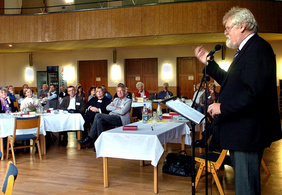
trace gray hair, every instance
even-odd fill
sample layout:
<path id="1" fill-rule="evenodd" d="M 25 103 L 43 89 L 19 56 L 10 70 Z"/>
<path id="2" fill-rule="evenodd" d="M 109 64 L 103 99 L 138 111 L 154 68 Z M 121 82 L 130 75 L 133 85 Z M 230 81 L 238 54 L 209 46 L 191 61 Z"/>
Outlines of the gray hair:
<path id="1" fill-rule="evenodd" d="M 3 87 L 0 89 L 0 91 L 8 92 L 6 91 L 8 91 L 7 88 Z"/>
<path id="2" fill-rule="evenodd" d="M 144 87 L 144 84 L 141 82 L 137 82 L 136 87 L 136 89 L 139 85 Z"/>
<path id="3" fill-rule="evenodd" d="M 227 12 L 223 18 L 223 25 L 225 26 L 227 22 L 227 20 L 231 18 L 233 24 L 245 24 L 245 28 L 248 30 L 252 31 L 255 33 L 259 32 L 258 31 L 258 26 L 256 21 L 253 15 L 249 10 L 245 8 L 233 7 Z"/>

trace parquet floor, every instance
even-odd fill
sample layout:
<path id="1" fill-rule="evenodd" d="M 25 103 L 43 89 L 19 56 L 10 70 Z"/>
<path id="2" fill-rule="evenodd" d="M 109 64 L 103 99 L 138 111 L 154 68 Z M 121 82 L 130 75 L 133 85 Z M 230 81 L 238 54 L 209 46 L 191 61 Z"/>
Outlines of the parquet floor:
<path id="1" fill-rule="evenodd" d="M 34 157 L 30 156 L 28 152 L 24 153 L 16 154 L 17 166 L 19 170 L 19 174 L 14 187 L 14 195 L 33 194 L 58 194 L 62 195 L 81 194 L 129 195 L 134 194 L 153 194 L 153 168 L 150 164 L 150 162 L 146 162 L 147 166 L 143 167 L 139 167 L 139 161 L 118 159 L 109 159 L 109 188 L 103 188 L 102 158 L 97 159 L 92 149 L 84 149 L 77 151 L 76 147 L 75 133 L 69 132 L 69 143 L 68 147 L 58 146 L 58 143 L 53 144 L 48 150 L 40 163 L 37 153 Z M 261 173 L 262 189 L 262 194 L 269 195 L 267 194 L 278 195 L 282 194 L 282 139 L 272 145 L 271 149 L 265 149 L 264 158 L 272 174 L 268 177 L 262 169 Z M 178 152 L 180 148 L 180 144 L 168 144 L 168 151 L 165 152 L 159 163 L 159 194 L 169 195 L 180 194 L 191 194 L 191 177 L 181 177 L 163 174 L 161 168 L 165 157 L 168 152 Z M 225 168 L 219 173 L 219 177 L 224 189 L 224 192 L 228 195 L 234 194 L 234 176 L 232 167 L 225 165 Z M 7 164 L 6 160 L 0 162 L 0 180 L 3 181 L 4 176 Z M 205 180 L 203 177 L 196 191 L 196 194 L 205 194 Z M 210 184 L 209 194 L 219 194 L 215 184 Z M 189 154 L 191 148 L 187 146 L 186 149 Z"/>

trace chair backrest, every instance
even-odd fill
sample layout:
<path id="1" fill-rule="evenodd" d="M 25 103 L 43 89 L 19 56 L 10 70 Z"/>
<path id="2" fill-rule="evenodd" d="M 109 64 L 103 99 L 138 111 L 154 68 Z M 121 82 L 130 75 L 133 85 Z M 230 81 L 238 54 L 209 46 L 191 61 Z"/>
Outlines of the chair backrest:
<path id="1" fill-rule="evenodd" d="M 16 179 L 18 174 L 18 170 L 16 166 L 10 161 L 9 160 L 8 164 L 4 180 L 2 187 L 2 192 L 5 194 L 12 194 L 12 190 L 13 188 L 14 182 Z"/>
<path id="2" fill-rule="evenodd" d="M 53 99 L 55 100 L 48 100 L 44 108 L 47 109 L 51 108 L 55 109 L 59 109 L 59 107 L 60 103 L 58 99 Z"/>
<path id="3" fill-rule="evenodd" d="M 15 120 L 15 124 L 13 138 L 14 140 L 12 141 L 15 141 L 16 133 L 17 130 L 23 130 L 28 129 L 37 128 L 37 130 L 36 137 L 39 138 L 40 128 L 40 116 L 36 116 L 32 117 L 27 117 L 19 118 L 21 117 L 17 118 L 16 116 Z"/>

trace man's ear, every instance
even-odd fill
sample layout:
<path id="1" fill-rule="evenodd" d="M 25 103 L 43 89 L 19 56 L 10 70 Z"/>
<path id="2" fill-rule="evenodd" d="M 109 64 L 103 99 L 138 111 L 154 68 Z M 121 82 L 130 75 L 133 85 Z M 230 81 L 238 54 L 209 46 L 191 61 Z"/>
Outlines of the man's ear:
<path id="1" fill-rule="evenodd" d="M 242 33 L 246 30 L 246 29 L 245 25 L 247 25 L 243 22 L 240 27 L 241 34 Z"/>

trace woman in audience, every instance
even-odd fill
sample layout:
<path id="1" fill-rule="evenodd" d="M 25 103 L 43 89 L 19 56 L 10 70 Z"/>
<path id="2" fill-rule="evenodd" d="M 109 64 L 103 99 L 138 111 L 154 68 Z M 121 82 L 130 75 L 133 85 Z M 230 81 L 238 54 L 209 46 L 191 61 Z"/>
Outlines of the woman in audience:
<path id="1" fill-rule="evenodd" d="M 79 86 L 78 86 L 76 94 L 76 96 L 79 96 L 83 98 L 83 102 L 84 101 L 86 100 L 85 91 L 84 93 L 83 89 L 81 85 Z"/>
<path id="2" fill-rule="evenodd" d="M 21 98 L 25 98 L 26 97 L 25 94 L 25 90 L 29 87 L 27 86 L 29 85 L 25 84 L 24 83 L 23 88 L 24 89 L 20 90 L 20 96 Z"/>
<path id="3" fill-rule="evenodd" d="M 7 89 L 5 88 L 1 88 L 0 91 L 0 111 L 1 113 L 5 113 L 7 111 L 15 112 L 16 110 L 16 109 L 13 104 L 13 102 L 9 97 L 8 95 L 7 97 Z"/>
<path id="4" fill-rule="evenodd" d="M 86 102 L 89 102 L 94 96 L 95 98 L 96 91 L 96 87 L 95 86 L 91 86 L 88 91 L 88 101 Z"/>
<path id="5" fill-rule="evenodd" d="M 135 95 L 135 97 L 143 97 L 148 99 L 150 94 L 149 93 L 148 91 L 144 90 L 144 84 L 142 82 L 138 82 L 136 85 L 137 90 L 138 90 Z"/>
<path id="6" fill-rule="evenodd" d="M 38 99 L 33 97 L 33 93 L 31 89 L 29 88 L 27 88 L 25 94 L 26 98 L 22 99 L 24 100 L 22 101 L 21 102 L 20 110 L 23 111 L 23 109 L 29 108 L 32 107 L 36 107 L 40 105 L 40 103 Z"/>
<path id="7" fill-rule="evenodd" d="M 8 86 L 8 93 L 7 94 L 11 101 L 12 100 L 14 103 L 16 100 L 16 98 L 14 94 L 14 89 L 12 85 Z"/>
<path id="8" fill-rule="evenodd" d="M 90 126 L 90 123 L 92 123 L 97 112 L 98 113 L 108 113 L 106 109 L 106 106 L 111 103 L 111 100 L 104 96 L 104 93 L 102 88 L 101 87 L 97 87 L 96 90 L 96 96 L 92 98 L 91 99 L 91 100 L 87 102 L 86 107 L 86 112 L 84 116 L 85 123 L 84 124 L 85 133 L 83 133 L 86 137 L 88 134 L 87 130 Z"/>

